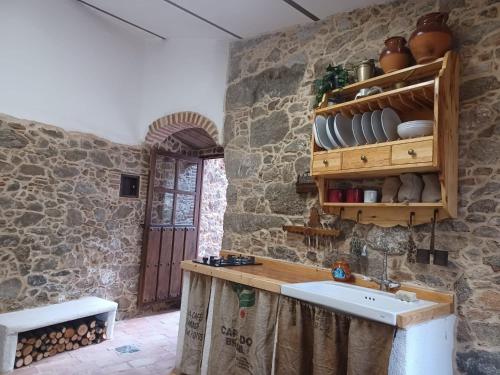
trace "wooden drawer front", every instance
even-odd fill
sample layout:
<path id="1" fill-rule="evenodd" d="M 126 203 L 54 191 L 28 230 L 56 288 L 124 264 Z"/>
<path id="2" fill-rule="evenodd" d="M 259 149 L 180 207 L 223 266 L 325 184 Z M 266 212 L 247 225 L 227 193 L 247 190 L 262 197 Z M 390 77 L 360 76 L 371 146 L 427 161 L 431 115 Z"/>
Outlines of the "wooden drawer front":
<path id="1" fill-rule="evenodd" d="M 392 153 L 391 162 L 396 165 L 405 164 L 417 163 L 432 162 L 433 158 L 433 145 L 432 140 L 425 140 L 427 141 L 409 142 L 411 143 L 396 145 L 392 146 Z"/>
<path id="2" fill-rule="evenodd" d="M 381 167 L 390 165 L 390 146 L 379 146 L 381 147 L 376 147 L 358 150 L 347 151 L 343 152 L 342 163 L 342 169 L 349 170 L 366 168 Z"/>
<path id="3" fill-rule="evenodd" d="M 336 171 L 340 170 L 341 164 L 341 156 L 339 152 L 335 152 L 337 153 L 319 155 L 315 155 L 313 158 L 312 174 L 318 174 L 332 171 Z"/>

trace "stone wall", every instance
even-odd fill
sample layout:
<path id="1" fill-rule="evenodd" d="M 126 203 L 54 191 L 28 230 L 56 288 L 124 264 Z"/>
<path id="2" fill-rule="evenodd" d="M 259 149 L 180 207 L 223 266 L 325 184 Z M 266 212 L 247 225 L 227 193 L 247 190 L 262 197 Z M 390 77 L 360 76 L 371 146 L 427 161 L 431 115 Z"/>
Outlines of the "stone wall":
<path id="1" fill-rule="evenodd" d="M 204 160 L 203 179 L 200 218 L 200 228 L 198 244 L 198 255 L 203 256 L 218 255 L 221 249 L 223 233 L 223 224 L 224 214 L 226 207 L 226 198 L 227 180 L 225 172 L 224 159 L 219 157 L 218 159 L 208 159 Z"/>
<path id="2" fill-rule="evenodd" d="M 119 302 L 119 318 L 131 317 L 137 314 L 136 306 L 142 237 L 144 214 L 149 164 L 149 152 L 147 148 L 115 144 L 88 134 L 68 132 L 56 127 L 16 119 L 1 115 L 0 123 L 0 312 L 21 309 L 91 295 L 99 296 Z M 140 199 L 119 198 L 120 173 L 139 175 L 141 179 Z M 170 151 L 186 152 L 185 146 L 173 139 L 168 139 L 163 146 Z"/>
<path id="3" fill-rule="evenodd" d="M 500 73 L 499 69 L 500 39 L 499 2 L 484 0 L 458 1 L 400 1 L 366 8 L 333 16 L 321 21 L 235 43 L 231 46 L 224 132 L 226 173 L 229 181 L 224 229 L 223 247 L 244 252 L 267 255 L 298 262 L 330 266 L 337 250 L 351 261 L 355 269 L 359 271 L 359 251 L 365 243 L 369 249 L 368 274 L 379 276 L 381 268 L 381 249 L 390 249 L 390 277 L 456 292 L 458 324 L 457 338 L 456 371 L 471 374 L 494 374 L 500 367 L 500 230 L 499 159 L 500 139 Z M 333 248 L 308 249 L 300 237 L 284 234 L 280 226 L 292 223 L 302 224 L 309 208 L 317 204 L 317 197 L 296 195 L 294 184 L 297 174 L 309 170 L 311 126 L 308 119 L 314 99 L 312 90 L 313 80 L 321 76 L 328 64 L 354 63 L 366 58 L 377 58 L 386 37 L 396 35 L 410 36 L 420 15 L 440 9 L 450 11 L 449 23 L 454 33 L 461 60 L 460 105 L 459 218 L 438 223 L 436 247 L 450 251 L 449 267 L 406 263 L 409 229 L 400 227 L 386 229 L 371 225 L 357 225 L 349 220 L 338 223 L 343 235 L 333 244 Z M 414 238 L 418 247 L 429 247 L 430 225 L 422 225 L 414 228 Z"/>

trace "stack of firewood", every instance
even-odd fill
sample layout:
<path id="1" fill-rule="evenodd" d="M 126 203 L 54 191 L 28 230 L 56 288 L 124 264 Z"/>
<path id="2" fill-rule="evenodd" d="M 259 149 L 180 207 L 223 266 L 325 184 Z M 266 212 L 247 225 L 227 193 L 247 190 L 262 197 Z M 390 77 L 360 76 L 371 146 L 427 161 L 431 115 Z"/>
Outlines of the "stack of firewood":
<path id="1" fill-rule="evenodd" d="M 15 368 L 18 368 L 29 365 L 33 362 L 67 351 L 74 350 L 86 346 L 99 343 L 107 339 L 106 332 L 107 322 L 93 318 L 87 318 L 44 328 L 20 334 L 17 345 Z"/>

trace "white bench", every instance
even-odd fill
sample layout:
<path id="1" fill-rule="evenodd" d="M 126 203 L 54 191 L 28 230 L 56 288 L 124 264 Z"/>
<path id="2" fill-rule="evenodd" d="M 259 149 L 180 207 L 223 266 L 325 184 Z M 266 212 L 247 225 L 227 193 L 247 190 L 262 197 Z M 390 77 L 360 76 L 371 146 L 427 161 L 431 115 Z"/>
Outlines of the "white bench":
<path id="1" fill-rule="evenodd" d="M 16 345 L 18 341 L 18 333 L 24 332 L 53 325 L 86 317 L 95 316 L 102 320 L 107 321 L 106 333 L 108 338 L 112 338 L 117 307 L 117 303 L 96 297 L 85 297 L 77 300 L 30 309 L 0 314 L 0 374 L 4 374 L 13 370 L 15 361 Z"/>

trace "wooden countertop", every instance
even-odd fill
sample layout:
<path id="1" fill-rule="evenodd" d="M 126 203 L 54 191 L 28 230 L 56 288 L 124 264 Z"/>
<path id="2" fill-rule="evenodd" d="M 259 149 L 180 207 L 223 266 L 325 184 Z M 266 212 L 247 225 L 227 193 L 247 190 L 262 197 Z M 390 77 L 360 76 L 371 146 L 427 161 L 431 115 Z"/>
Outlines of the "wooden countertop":
<path id="1" fill-rule="evenodd" d="M 330 269 L 295 263 L 264 257 L 256 257 L 256 261 L 263 264 L 257 266 L 213 267 L 186 260 L 181 263 L 182 269 L 238 283 L 280 294 L 282 284 L 332 280 Z M 403 283 L 399 289 L 417 293 L 417 298 L 436 302 L 437 304 L 414 312 L 401 314 L 397 318 L 397 326 L 403 328 L 415 324 L 434 319 L 441 316 L 452 314 L 454 310 L 454 293 L 443 292 Z M 365 279 L 360 275 L 355 274 L 352 284 L 373 289 L 379 289 L 378 284 Z M 222 255 L 234 254 L 239 256 L 239 253 L 223 250 Z"/>

